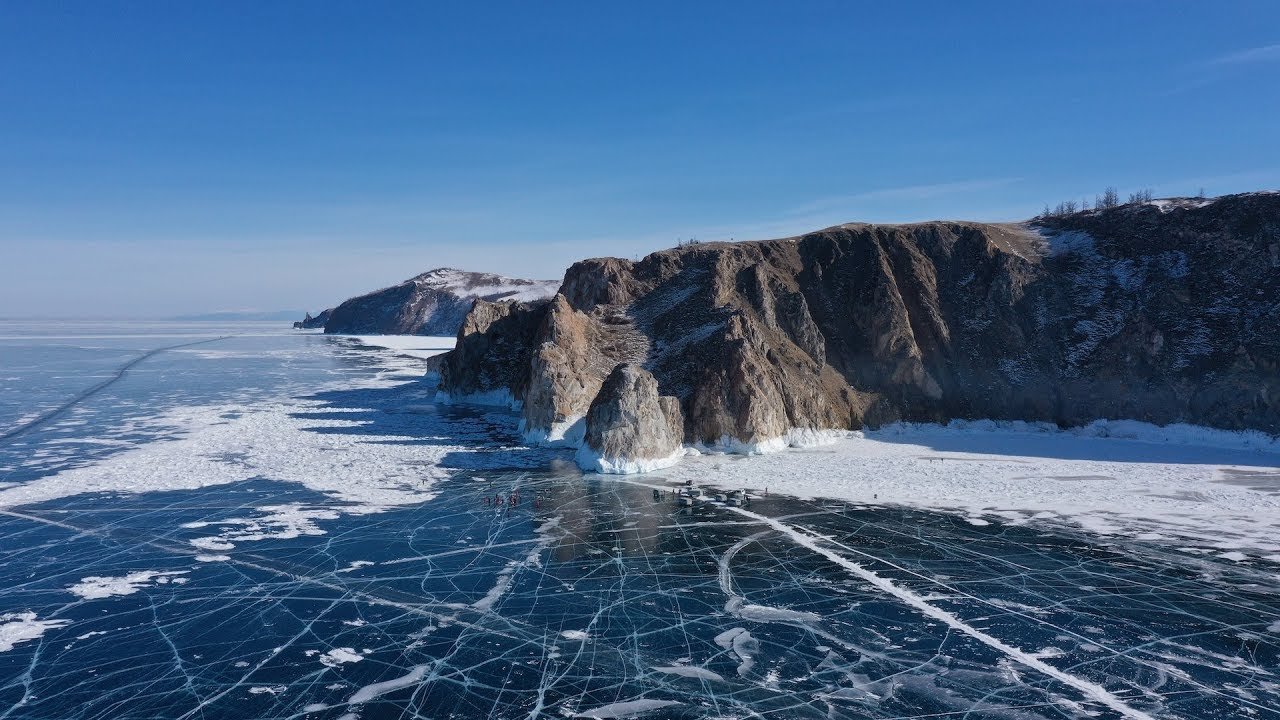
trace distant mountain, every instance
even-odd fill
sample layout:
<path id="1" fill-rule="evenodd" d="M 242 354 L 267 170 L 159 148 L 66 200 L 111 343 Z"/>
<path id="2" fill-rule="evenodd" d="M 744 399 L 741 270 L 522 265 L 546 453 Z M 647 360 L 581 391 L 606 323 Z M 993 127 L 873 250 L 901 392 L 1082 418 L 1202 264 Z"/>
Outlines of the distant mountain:
<path id="1" fill-rule="evenodd" d="M 678 460 L 682 442 L 748 452 L 810 442 L 816 431 L 875 427 L 901 420 L 943 422 L 958 418 L 1045 421 L 1073 427 L 1104 417 L 1280 433 L 1280 193 L 1259 192 L 1221 197 L 1156 200 L 1014 224 L 935 222 L 894 225 L 847 224 L 783 240 L 692 245 L 654 253 L 637 262 L 610 257 L 574 263 L 553 301 L 527 304 L 475 304 L 455 349 L 441 357 L 441 389 L 455 401 L 505 399 L 520 407 L 529 440 L 579 444 L 584 468 L 617 472 L 658 467 Z"/>
<path id="2" fill-rule="evenodd" d="M 290 320 L 296 317 L 301 311 L 296 310 L 262 311 L 246 310 L 248 311 L 222 311 L 209 313 L 174 316 L 166 319 L 176 321 L 273 321 Z"/>
<path id="3" fill-rule="evenodd" d="M 545 299 L 555 295 L 560 281 L 517 279 L 489 273 L 470 272 L 449 268 L 440 268 L 422 274 L 396 285 L 350 299 L 333 308 L 324 326 L 326 333 L 347 334 L 399 334 L 452 336 L 456 334 L 475 300 L 479 299 L 491 302 L 510 300 L 525 302 Z"/>

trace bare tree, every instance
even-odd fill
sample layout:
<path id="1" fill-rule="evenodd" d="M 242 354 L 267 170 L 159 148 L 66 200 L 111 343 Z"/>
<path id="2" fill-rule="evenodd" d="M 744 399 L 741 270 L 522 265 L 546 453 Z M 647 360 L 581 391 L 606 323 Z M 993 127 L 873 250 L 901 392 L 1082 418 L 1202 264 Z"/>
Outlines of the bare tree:
<path id="1" fill-rule="evenodd" d="M 1200 199 L 1204 199 L 1206 196 L 1205 189 L 1202 187 L 1200 187 L 1196 197 Z"/>
<path id="2" fill-rule="evenodd" d="M 1102 195 L 1097 198 L 1096 206 L 1100 209 L 1115 207 L 1119 205 L 1119 196 L 1118 192 L 1114 186 L 1108 186 L 1104 191 Z"/>
<path id="3" fill-rule="evenodd" d="M 1075 200 L 1069 200 L 1064 202 L 1064 210 L 1065 214 L 1074 214 L 1077 210 L 1077 205 Z"/>
<path id="4" fill-rule="evenodd" d="M 1153 198 L 1153 194 L 1151 188 L 1146 188 L 1130 194 L 1128 202 L 1131 203 L 1141 203 L 1150 202 Z"/>

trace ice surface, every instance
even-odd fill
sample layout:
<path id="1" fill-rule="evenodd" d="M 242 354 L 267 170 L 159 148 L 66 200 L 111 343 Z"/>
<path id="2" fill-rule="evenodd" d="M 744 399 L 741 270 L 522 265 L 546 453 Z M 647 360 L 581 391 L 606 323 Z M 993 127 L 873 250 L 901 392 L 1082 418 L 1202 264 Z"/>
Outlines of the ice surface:
<path id="1" fill-rule="evenodd" d="M 529 447 L 506 409 L 439 405 L 424 386 L 419 359 L 329 336 L 299 335 L 209 346 L 220 353 L 162 357 L 67 419 L 83 421 L 0 448 L 0 463 L 15 483 L 0 492 L 0 715 L 9 718 L 339 718 L 768 717 L 1199 718 L 1276 717 L 1280 699 L 1280 551 L 1276 545 L 1277 455 L 1267 439 L 1111 422 L 1068 433 L 1044 426 L 987 423 L 900 427 L 756 457 L 704 453 L 645 476 L 606 476 L 578 472 L 572 450 Z M 715 499 L 715 489 L 753 488 L 740 508 Z M 279 385 L 242 397 L 235 384 L 264 377 Z M 674 493 L 688 480 L 705 491 L 688 507 Z"/>

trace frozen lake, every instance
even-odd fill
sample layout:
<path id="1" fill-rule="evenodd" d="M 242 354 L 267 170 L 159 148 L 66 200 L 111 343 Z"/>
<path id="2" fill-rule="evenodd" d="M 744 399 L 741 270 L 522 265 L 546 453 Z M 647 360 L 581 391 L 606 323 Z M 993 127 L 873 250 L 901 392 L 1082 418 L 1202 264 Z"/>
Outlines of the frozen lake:
<path id="1" fill-rule="evenodd" d="M 709 718 L 1280 718 L 1280 556 L 1276 547 L 1278 457 L 1255 443 L 1143 442 L 985 427 L 901 430 L 763 458 L 693 457 L 668 472 L 631 478 L 582 476 L 570 452 L 524 447 L 508 410 L 440 406 L 420 377 L 428 343 L 385 348 L 260 324 L 0 324 L 0 562 L 0 718 Z M 672 492 L 686 481 L 754 491 L 749 507 L 732 507 L 705 496 L 686 508 Z"/>

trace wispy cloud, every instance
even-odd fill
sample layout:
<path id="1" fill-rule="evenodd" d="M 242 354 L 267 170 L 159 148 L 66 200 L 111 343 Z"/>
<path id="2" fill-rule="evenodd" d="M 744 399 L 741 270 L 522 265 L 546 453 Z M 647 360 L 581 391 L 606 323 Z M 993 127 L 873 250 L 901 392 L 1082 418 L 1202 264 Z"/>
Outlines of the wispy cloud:
<path id="1" fill-rule="evenodd" d="M 1206 64 L 1212 66 L 1236 65 L 1280 61 L 1280 43 L 1256 47 L 1233 52 L 1210 59 Z"/>

